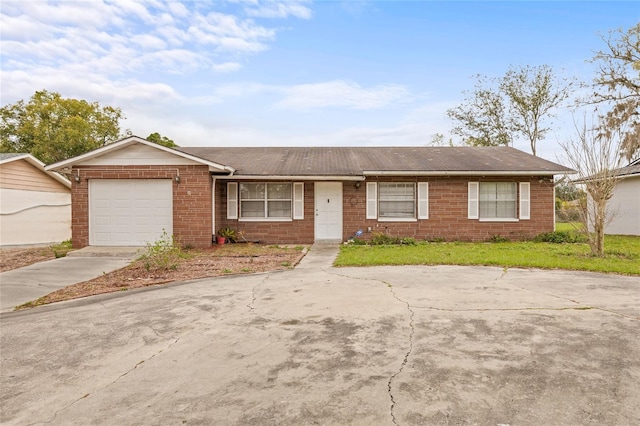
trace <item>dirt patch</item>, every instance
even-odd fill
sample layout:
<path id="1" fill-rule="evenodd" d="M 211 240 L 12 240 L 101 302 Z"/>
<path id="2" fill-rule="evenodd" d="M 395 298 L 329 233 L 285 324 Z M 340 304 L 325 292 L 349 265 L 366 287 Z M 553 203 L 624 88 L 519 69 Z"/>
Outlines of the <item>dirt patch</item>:
<path id="1" fill-rule="evenodd" d="M 0 250 L 0 273 L 27 266 L 36 263 L 48 260 L 54 259 L 55 257 L 54 251 L 49 247 L 34 247 L 26 249 L 25 248 L 5 249 Z"/>
<path id="2" fill-rule="evenodd" d="M 73 299 L 94 295 L 126 290 L 178 281 L 184 281 L 233 274 L 244 274 L 291 269 L 299 262 L 306 252 L 306 248 L 299 246 L 264 246 L 256 244 L 233 244 L 204 250 L 190 250 L 185 252 L 186 256 L 175 261 L 175 268 L 161 269 L 147 269 L 143 260 L 136 260 L 126 267 L 103 275 L 91 280 L 75 284 L 56 291 L 34 301 L 21 305 L 16 309 L 22 309 L 50 303 Z"/>

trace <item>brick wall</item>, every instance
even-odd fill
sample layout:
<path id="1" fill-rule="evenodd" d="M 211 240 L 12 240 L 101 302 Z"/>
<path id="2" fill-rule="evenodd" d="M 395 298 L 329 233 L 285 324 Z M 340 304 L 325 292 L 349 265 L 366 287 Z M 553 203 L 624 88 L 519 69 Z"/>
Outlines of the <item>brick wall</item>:
<path id="1" fill-rule="evenodd" d="M 89 243 L 89 200 L 88 196 L 89 180 L 94 179 L 172 179 L 173 184 L 173 232 L 182 244 L 202 248 L 210 246 L 212 237 L 212 183 L 207 166 L 101 166 L 97 167 L 73 167 L 73 175 L 80 174 L 82 180 L 78 184 L 72 178 L 72 243 L 74 248 L 86 247 Z M 180 183 L 176 183 L 173 179 L 179 171 Z"/>
<path id="2" fill-rule="evenodd" d="M 248 241 L 259 241 L 266 244 L 311 244 L 314 240 L 314 182 L 304 182 L 304 219 L 288 221 L 274 221 L 256 222 L 227 219 L 227 180 L 216 180 L 216 197 L 215 220 L 217 229 L 228 226 L 243 234 Z"/>
<path id="3" fill-rule="evenodd" d="M 550 232 L 554 230 L 554 196 L 553 183 L 546 179 L 527 177 L 510 178 L 458 177 L 446 177 L 410 179 L 369 178 L 368 181 L 429 182 L 429 219 L 410 222 L 390 222 L 366 219 L 366 195 L 365 182 L 357 190 L 353 183 L 344 183 L 344 235 L 345 239 L 359 229 L 364 231 L 362 238 L 369 239 L 374 231 L 401 237 L 413 237 L 419 240 L 428 239 L 437 239 L 471 241 L 482 241 L 498 235 L 512 239 L 520 239 L 532 237 L 543 232 Z M 530 182 L 531 220 L 520 220 L 516 222 L 484 222 L 468 219 L 468 181 L 485 182 Z M 368 226 L 372 228 L 372 233 L 367 233 Z"/>
<path id="4" fill-rule="evenodd" d="M 420 182 L 429 182 L 429 219 L 410 222 L 391 222 L 366 219 L 366 182 L 361 183 L 360 188 L 356 188 L 355 182 L 343 181 L 343 240 L 347 239 L 360 229 L 364 231 L 362 238 L 369 239 L 375 231 L 401 237 L 409 236 L 418 239 L 437 239 L 471 241 L 482 241 L 498 235 L 513 239 L 529 238 L 543 232 L 550 232 L 554 230 L 554 197 L 553 184 L 546 179 L 526 177 L 503 178 L 461 177 L 439 177 L 437 178 L 419 178 Z M 531 219 L 514 222 L 485 222 L 467 219 L 467 197 L 469 181 L 490 182 L 530 182 Z M 305 219 L 285 222 L 246 222 L 238 220 L 230 220 L 226 218 L 227 206 L 227 180 L 219 180 L 216 185 L 216 227 L 229 226 L 243 233 L 248 240 L 259 240 L 264 243 L 310 243 L 314 241 L 314 182 L 305 182 Z M 395 181 L 416 182 L 416 179 L 386 178 L 379 181 Z M 371 234 L 367 232 L 369 226 L 372 230 Z M 378 181 L 376 178 L 368 181 Z"/>

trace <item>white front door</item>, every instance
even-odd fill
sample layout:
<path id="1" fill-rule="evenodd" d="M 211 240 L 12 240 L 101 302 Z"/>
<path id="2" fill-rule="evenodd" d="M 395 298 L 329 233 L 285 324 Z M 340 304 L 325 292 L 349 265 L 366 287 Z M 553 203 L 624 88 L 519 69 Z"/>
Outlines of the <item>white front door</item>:
<path id="1" fill-rule="evenodd" d="M 342 182 L 315 182 L 315 240 L 342 240 L 342 207 L 343 203 L 342 196 Z"/>

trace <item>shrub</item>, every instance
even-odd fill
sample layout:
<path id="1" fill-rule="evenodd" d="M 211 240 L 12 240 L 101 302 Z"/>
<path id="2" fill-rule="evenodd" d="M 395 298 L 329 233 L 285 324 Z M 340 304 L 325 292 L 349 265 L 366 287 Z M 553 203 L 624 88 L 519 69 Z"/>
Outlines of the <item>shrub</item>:
<path id="1" fill-rule="evenodd" d="M 385 234 L 381 233 L 375 233 L 372 237 L 370 243 L 372 245 L 391 245 L 400 244 L 400 238 Z"/>
<path id="2" fill-rule="evenodd" d="M 429 237 L 424 240 L 431 243 L 442 243 L 446 241 L 446 238 L 442 237 Z"/>
<path id="3" fill-rule="evenodd" d="M 544 233 L 540 234 L 535 237 L 534 241 L 538 242 L 557 243 L 555 244 L 568 243 L 577 243 L 584 242 L 584 237 L 578 234 L 570 232 L 564 231 L 557 231 L 553 232 Z"/>
<path id="4" fill-rule="evenodd" d="M 498 234 L 496 235 L 492 235 L 489 240 L 490 242 L 495 243 L 501 243 L 508 242 L 509 240 L 508 238 Z"/>
<path id="5" fill-rule="evenodd" d="M 417 245 L 417 241 L 412 237 L 405 237 L 400 240 L 400 244 L 404 245 L 408 245 L 413 246 Z"/>
<path id="6" fill-rule="evenodd" d="M 50 247 L 54 254 L 55 258 L 61 258 L 66 256 L 68 252 L 72 250 L 72 245 L 71 240 L 66 240 L 62 242 L 57 244 L 51 245 Z"/>
<path id="7" fill-rule="evenodd" d="M 159 239 L 152 243 L 147 243 L 145 253 L 138 259 L 142 261 L 144 266 L 147 271 L 156 270 L 176 270 L 180 259 L 187 257 L 174 236 L 169 236 L 163 229 L 163 234 Z"/>

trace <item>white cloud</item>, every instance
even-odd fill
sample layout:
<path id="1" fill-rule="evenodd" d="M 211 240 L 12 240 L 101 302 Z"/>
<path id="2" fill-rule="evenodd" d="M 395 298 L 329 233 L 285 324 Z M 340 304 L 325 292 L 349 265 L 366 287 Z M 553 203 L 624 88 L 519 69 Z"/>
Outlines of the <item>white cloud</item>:
<path id="1" fill-rule="evenodd" d="M 362 110 L 380 108 L 397 101 L 407 98 L 409 94 L 405 86 L 395 85 L 382 85 L 369 88 L 364 88 L 355 83 L 337 80 L 327 82 L 297 85 L 285 90 L 285 98 L 277 103 L 276 107 L 291 109 L 306 109 L 332 107 L 344 107 Z"/>
<path id="2" fill-rule="evenodd" d="M 266 49 L 264 42 L 273 40 L 275 36 L 275 30 L 266 28 L 258 25 L 250 20 L 240 20 L 235 16 L 218 13 L 210 13 L 205 16 L 196 16 L 188 30 L 188 33 L 193 41 L 202 44 L 210 44 L 224 50 L 246 52 L 258 52 Z"/>
<path id="3" fill-rule="evenodd" d="M 197 2 L 178 2 L 171 0 L 153 0 L 133 3 L 129 0 L 79 2 L 63 1 L 4 1 L 0 13 L 0 53 L 3 65 L 2 73 L 3 103 L 29 98 L 35 90 L 46 89 L 60 92 L 71 82 L 100 81 L 106 87 L 120 93 L 119 88 L 136 87 L 170 87 L 170 83 L 154 83 L 168 81 L 168 76 L 199 72 L 232 73 L 242 68 L 240 58 L 266 50 L 275 39 L 278 29 L 259 24 L 243 12 L 244 4 L 233 13 L 224 4 Z M 104 93 L 98 85 L 90 84 L 72 91 L 88 99 Z M 290 16 L 305 16 L 303 12 L 290 5 Z M 175 97 L 176 89 L 171 89 Z"/>
<path id="4" fill-rule="evenodd" d="M 284 2 L 276 1 L 265 1 L 261 2 L 256 2 L 254 7 L 245 7 L 246 14 L 253 17 L 270 18 L 285 18 L 292 16 L 302 19 L 310 19 L 312 16 L 312 10 L 306 6 L 311 1 L 288 1 Z"/>
<path id="5" fill-rule="evenodd" d="M 224 62 L 226 63 L 217 64 L 213 64 L 212 66 L 212 70 L 216 72 L 222 73 L 226 73 L 236 71 L 243 67 L 242 66 L 242 65 L 238 63 L 234 62 Z"/>

